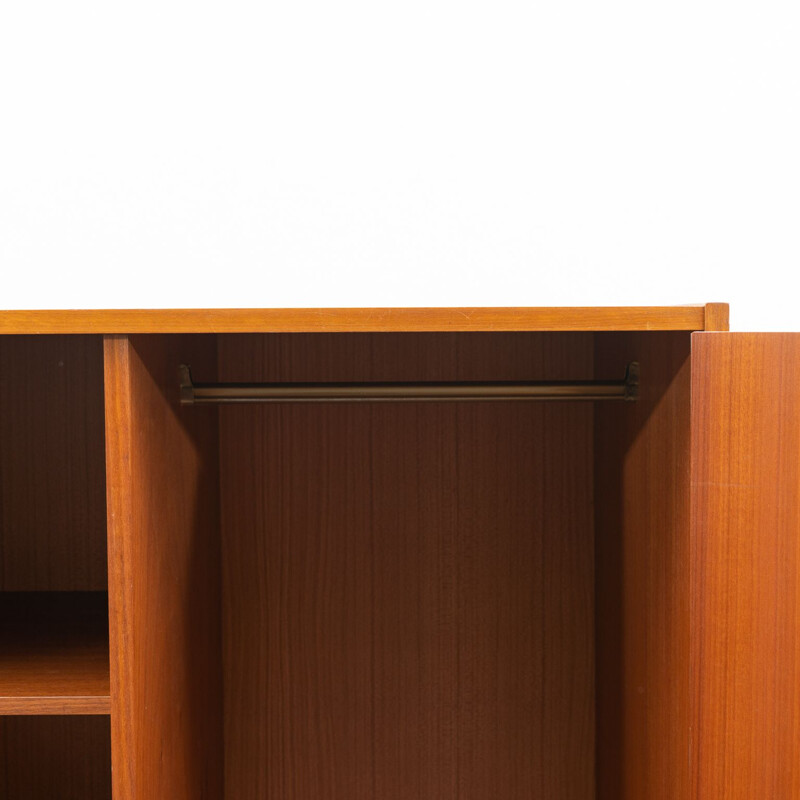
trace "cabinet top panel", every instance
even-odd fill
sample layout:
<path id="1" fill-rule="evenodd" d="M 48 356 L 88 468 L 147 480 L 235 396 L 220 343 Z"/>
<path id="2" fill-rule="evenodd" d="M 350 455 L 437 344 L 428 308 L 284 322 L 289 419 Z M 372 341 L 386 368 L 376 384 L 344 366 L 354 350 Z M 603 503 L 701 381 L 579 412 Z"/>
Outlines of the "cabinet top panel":
<path id="1" fill-rule="evenodd" d="M 581 307 L 365 308 L 267 309 L 162 309 L 140 310 L 26 310 L 0 311 L 0 334 L 106 333 L 250 333 L 291 332 L 418 332 L 523 331 L 728 330 L 728 304 L 712 303 L 703 305 L 633 307 Z"/>

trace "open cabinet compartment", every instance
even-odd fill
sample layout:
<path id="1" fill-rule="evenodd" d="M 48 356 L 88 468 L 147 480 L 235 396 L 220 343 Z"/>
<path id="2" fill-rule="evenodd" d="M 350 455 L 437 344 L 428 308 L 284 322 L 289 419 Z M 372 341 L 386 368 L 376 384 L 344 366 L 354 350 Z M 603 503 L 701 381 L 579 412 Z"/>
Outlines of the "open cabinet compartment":
<path id="1" fill-rule="evenodd" d="M 145 797 L 387 800 L 552 797 L 561 800 L 620 797 L 632 788 L 657 786 L 678 798 L 688 790 L 689 766 L 684 754 L 689 722 L 689 672 L 689 558 L 690 334 L 685 331 L 650 332 L 253 334 L 108 336 L 106 346 L 110 550 L 113 737 L 116 797 Z M 500 381 L 618 379 L 632 360 L 641 363 L 641 393 L 637 403 L 563 402 L 356 404 L 181 407 L 177 366 L 189 363 L 198 382 Z"/>
<path id="2" fill-rule="evenodd" d="M 706 307 L 535 309 L 352 309 L 0 312 L 0 798 L 57 800 L 402 799 L 705 800 L 712 797 L 793 800 L 800 795 L 800 629 L 800 333 L 727 333 L 727 306 Z M 197 389 L 242 393 L 241 383 L 305 382 L 408 383 L 545 381 L 548 393 L 570 381 L 619 380 L 631 361 L 640 365 L 638 402 L 504 402 L 187 406 L 185 363 L 192 366 Z"/>
<path id="3" fill-rule="evenodd" d="M 0 341 L 0 795 L 4 798 L 85 798 L 92 800 L 111 797 L 110 714 L 102 336 L 1 336 Z"/>

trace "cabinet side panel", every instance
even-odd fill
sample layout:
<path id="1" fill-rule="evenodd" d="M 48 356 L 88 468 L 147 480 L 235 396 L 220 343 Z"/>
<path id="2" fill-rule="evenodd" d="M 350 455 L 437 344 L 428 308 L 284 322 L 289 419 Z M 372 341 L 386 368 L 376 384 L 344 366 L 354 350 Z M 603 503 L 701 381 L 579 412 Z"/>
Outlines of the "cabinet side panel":
<path id="1" fill-rule="evenodd" d="M 622 362 L 639 361 L 641 368 L 641 394 L 637 403 L 597 404 L 595 413 L 597 710 L 598 800 L 676 800 L 687 796 L 689 781 L 688 747 L 689 727 L 689 565 L 690 337 L 683 333 L 598 334 L 596 338 L 595 375 L 614 375 Z"/>
<path id="2" fill-rule="evenodd" d="M 0 589 L 11 591 L 59 591 L 106 590 L 107 574 L 103 407 L 103 360 L 101 336 L 0 336 Z"/>
<path id="3" fill-rule="evenodd" d="M 708 334 L 693 336 L 692 377 L 692 533 L 694 568 L 692 579 L 693 795 L 698 800 L 711 798 L 788 800 L 800 797 L 800 551 L 800 334 Z"/>
<path id="4" fill-rule="evenodd" d="M 592 405 L 576 403 L 410 404 L 226 407 L 220 410 L 223 519 L 226 797 L 272 800 L 527 800 L 533 798 L 594 799 L 594 686 L 592 476 Z M 592 371 L 592 336 L 583 334 L 338 335 L 220 336 L 220 374 L 225 381 L 513 380 L 586 378 Z"/>
<path id="5" fill-rule="evenodd" d="M 220 604 L 217 416 L 213 409 L 182 409 L 178 404 L 178 364 L 191 363 L 213 375 L 215 371 L 215 345 L 212 337 L 138 336 L 105 338 L 108 495 L 112 751 L 115 800 L 206 800 L 218 800 L 222 795 Z"/>

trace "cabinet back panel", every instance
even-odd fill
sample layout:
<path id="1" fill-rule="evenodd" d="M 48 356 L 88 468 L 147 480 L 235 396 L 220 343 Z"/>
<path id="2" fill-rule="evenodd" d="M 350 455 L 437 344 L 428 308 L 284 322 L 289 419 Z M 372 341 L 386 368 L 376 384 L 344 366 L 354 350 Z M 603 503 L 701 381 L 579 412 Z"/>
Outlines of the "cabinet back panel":
<path id="1" fill-rule="evenodd" d="M 592 489 L 592 405 L 575 402 L 222 407 L 220 411 L 225 752 L 225 797 L 276 800 L 511 800 L 536 797 L 582 800 L 594 798 L 594 615 Z M 221 335 L 219 375 L 223 381 L 580 379 L 592 376 L 593 339 L 585 334 Z"/>
<path id="2" fill-rule="evenodd" d="M 111 769 L 109 716 L 24 716 L 0 718 L 0 796 L 5 800 L 111 800 Z"/>
<path id="3" fill-rule="evenodd" d="M 107 583 L 102 340 L 97 336 L 53 336 L 0 336 L 0 589 L 15 591 L 106 590 Z"/>

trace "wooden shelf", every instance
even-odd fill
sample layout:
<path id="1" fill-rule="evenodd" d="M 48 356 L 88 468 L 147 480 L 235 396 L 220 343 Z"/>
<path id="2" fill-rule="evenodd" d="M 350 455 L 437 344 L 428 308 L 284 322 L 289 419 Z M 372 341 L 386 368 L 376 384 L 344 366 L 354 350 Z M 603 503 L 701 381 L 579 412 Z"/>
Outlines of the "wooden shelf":
<path id="1" fill-rule="evenodd" d="M 712 303 L 704 305 L 637 307 L 560 307 L 381 308 L 233 309 L 201 309 L 9 311 L 0 312 L 0 334 L 95 333 L 112 334 L 157 333 L 384 332 L 549 331 L 693 330 L 727 330 L 727 304 Z"/>
<path id="2" fill-rule="evenodd" d="M 0 597 L 0 715 L 104 715 L 110 713 L 108 623 L 108 598 L 105 592 L 1 592 Z"/>

